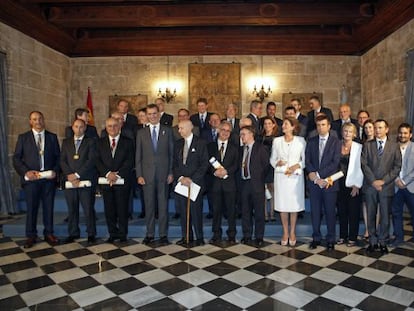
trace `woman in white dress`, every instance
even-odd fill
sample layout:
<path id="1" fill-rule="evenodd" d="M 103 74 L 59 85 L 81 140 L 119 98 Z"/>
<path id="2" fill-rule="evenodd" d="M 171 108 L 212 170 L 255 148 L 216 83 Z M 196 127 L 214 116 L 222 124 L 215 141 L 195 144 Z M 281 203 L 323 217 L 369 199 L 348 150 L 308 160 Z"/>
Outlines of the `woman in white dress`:
<path id="1" fill-rule="evenodd" d="M 281 241 L 281 245 L 285 245 L 296 246 L 296 227 L 297 213 L 304 210 L 305 206 L 304 191 L 304 181 L 303 170 L 305 166 L 305 151 L 306 143 L 303 137 L 296 136 L 299 131 L 299 123 L 296 119 L 290 118 L 285 118 L 282 126 L 283 136 L 275 138 L 273 142 L 270 163 L 275 169 L 274 174 L 274 190 L 275 210 L 280 212 L 281 220 L 283 228 L 283 235 Z M 290 221 L 290 231 L 289 228 L 289 219 Z"/>

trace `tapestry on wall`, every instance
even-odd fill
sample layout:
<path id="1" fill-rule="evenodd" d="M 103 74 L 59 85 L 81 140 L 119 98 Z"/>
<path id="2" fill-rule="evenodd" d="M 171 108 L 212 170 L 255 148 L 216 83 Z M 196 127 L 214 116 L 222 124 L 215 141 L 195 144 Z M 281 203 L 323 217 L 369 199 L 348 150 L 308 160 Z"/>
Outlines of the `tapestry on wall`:
<path id="1" fill-rule="evenodd" d="M 148 100 L 147 95 L 140 95 L 142 94 L 134 95 L 119 95 L 115 94 L 114 96 L 109 96 L 109 113 L 111 113 L 116 110 L 117 103 L 122 99 L 127 101 L 129 104 L 129 112 L 135 115 L 137 115 L 139 109 L 146 107 L 148 103 Z"/>
<path id="2" fill-rule="evenodd" d="M 206 64 L 189 64 L 189 109 L 191 113 L 197 113 L 197 98 L 206 98 L 208 102 L 208 110 L 219 114 L 221 118 L 224 118 L 227 105 L 231 103 L 235 104 L 238 108 L 238 115 L 240 118 L 241 112 L 241 63 L 220 64 L 216 63 Z"/>
<path id="3" fill-rule="evenodd" d="M 295 99 L 300 99 L 302 108 L 301 111 L 302 114 L 306 115 L 311 109 L 309 105 L 309 101 L 310 97 L 314 96 L 318 96 L 322 105 L 323 105 L 323 95 L 324 94 L 315 92 L 311 93 L 294 93 L 291 92 L 287 93 L 283 93 L 282 98 L 282 109 L 283 113 L 286 107 L 291 105 L 290 103 L 292 99 L 297 98 Z"/>

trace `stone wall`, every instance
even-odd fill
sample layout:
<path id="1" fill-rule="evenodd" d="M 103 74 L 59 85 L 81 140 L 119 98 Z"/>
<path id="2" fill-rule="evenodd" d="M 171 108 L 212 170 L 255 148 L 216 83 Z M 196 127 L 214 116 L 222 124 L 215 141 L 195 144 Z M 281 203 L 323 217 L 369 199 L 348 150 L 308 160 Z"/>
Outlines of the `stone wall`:
<path id="1" fill-rule="evenodd" d="M 8 151 L 11 159 L 19 133 L 29 130 L 28 115 L 31 110 L 41 110 L 44 114 L 47 128 L 62 137 L 64 132 L 64 127 L 68 122 L 68 104 L 70 100 L 69 82 L 71 73 L 69 58 L 49 48 L 35 40 L 4 24 L 0 23 L 0 51 L 6 54 L 7 62 L 7 94 L 8 108 L 7 125 L 9 129 L 8 142 Z M 16 175 L 12 168 L 14 183 L 18 184 Z"/>
<path id="2" fill-rule="evenodd" d="M 108 96 L 118 94 L 128 95 L 137 94 L 146 94 L 150 103 L 157 95 L 156 81 L 167 77 L 167 64 L 169 63 L 169 79 L 182 82 L 175 102 L 166 106 L 166 111 L 174 115 L 180 107 L 188 107 L 188 64 L 196 62 L 201 63 L 241 63 L 242 114 L 248 114 L 250 101 L 254 99 L 252 92 L 253 85 L 248 85 L 252 77 L 261 75 L 261 56 L 171 56 L 169 57 L 119 57 L 71 58 L 72 70 L 70 111 L 85 104 L 87 88 L 91 87 L 94 106 L 96 125 L 98 129 L 102 128 L 104 119 L 108 114 Z M 332 108 L 335 115 L 339 104 L 340 94 L 343 84 L 347 87 L 350 103 L 355 111 L 359 109 L 361 104 L 360 57 L 354 56 L 263 56 L 263 76 L 267 76 L 274 80 L 273 91 L 267 101 L 282 102 L 282 93 L 295 92 L 322 92 L 325 105 Z"/>
<path id="3" fill-rule="evenodd" d="M 407 51 L 414 48 L 414 20 L 412 20 L 371 49 L 361 57 L 362 87 L 362 95 L 364 107 L 369 111 L 373 119 L 380 118 L 386 119 L 390 124 L 391 133 L 395 134 L 399 124 L 405 121 L 406 113 L 406 67 Z"/>

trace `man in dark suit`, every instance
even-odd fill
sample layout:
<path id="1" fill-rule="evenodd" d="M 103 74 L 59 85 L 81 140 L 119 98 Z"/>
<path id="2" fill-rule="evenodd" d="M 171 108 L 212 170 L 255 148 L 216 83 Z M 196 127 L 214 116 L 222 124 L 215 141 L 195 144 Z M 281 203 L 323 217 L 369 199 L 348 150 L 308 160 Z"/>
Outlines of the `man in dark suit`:
<path id="1" fill-rule="evenodd" d="M 60 152 L 59 145 L 56 134 L 50 132 L 45 129 L 44 115 L 38 111 L 32 111 L 29 116 L 29 121 L 31 130 L 18 136 L 15 151 L 13 157 L 13 164 L 16 171 L 21 177 L 22 187 L 25 193 L 27 207 L 26 224 L 26 235 L 27 239 L 24 246 L 26 248 L 30 248 L 36 243 L 37 235 L 37 215 L 40 204 L 42 202 L 44 231 L 43 232 L 45 241 L 52 245 L 56 245 L 60 241 L 53 235 L 53 220 L 54 202 L 56 183 L 56 174 L 59 170 L 59 160 Z M 46 171 L 50 173 L 47 178 L 42 178 Z"/>
<path id="2" fill-rule="evenodd" d="M 118 101 L 117 106 L 117 112 L 121 113 L 123 118 L 124 128 L 125 128 L 132 132 L 133 136 L 134 140 L 135 139 L 137 130 L 138 130 L 138 119 L 135 115 L 128 112 L 129 110 L 129 104 L 126 100 L 122 99 Z"/>
<path id="3" fill-rule="evenodd" d="M 68 220 L 68 229 L 69 235 L 65 240 L 66 243 L 71 243 L 80 237 L 79 220 L 79 203 L 81 203 L 83 208 L 86 219 L 86 224 L 88 236 L 88 242 L 91 243 L 95 242 L 96 230 L 96 226 L 94 206 L 92 203 L 92 187 L 79 187 L 80 181 L 88 181 L 92 184 L 96 176 L 95 168 L 96 160 L 96 151 L 95 140 L 85 136 L 86 123 L 82 119 L 77 119 L 73 122 L 72 129 L 75 137 L 63 139 L 60 161 L 60 165 L 63 173 L 64 181 L 70 182 L 73 188 L 66 188 L 64 191 L 69 213 Z"/>
<path id="4" fill-rule="evenodd" d="M 175 125 L 172 127 L 173 131 L 174 141 L 178 140 L 182 138 L 178 130 L 178 125 L 181 121 L 188 120 L 190 120 L 190 114 L 189 110 L 184 108 L 180 108 L 177 113 L 178 123 L 177 125 Z M 200 132 L 198 127 L 197 126 L 193 126 L 193 131 L 192 129 L 193 134 L 199 137 L 200 137 Z"/>
<path id="5" fill-rule="evenodd" d="M 287 106 L 284 111 L 284 117 L 287 118 L 296 119 L 297 115 L 296 114 L 296 108 L 295 110 L 294 106 Z M 306 136 L 306 127 L 302 125 L 304 124 L 299 123 L 300 129 L 299 133 L 298 134 L 299 136 L 304 137 Z"/>
<path id="6" fill-rule="evenodd" d="M 177 182 L 181 182 L 185 186 L 189 187 L 193 182 L 197 184 L 201 187 L 200 192 L 195 201 L 190 201 L 190 218 L 188 221 L 186 216 L 187 198 L 181 195 L 176 194 L 176 203 L 179 208 L 181 216 L 180 218 L 181 222 L 182 239 L 176 243 L 182 245 L 186 244 L 186 232 L 187 220 L 190 224 L 189 240 L 193 242 L 193 236 L 192 223 L 194 226 L 196 241 L 196 245 L 204 245 L 202 214 L 202 195 L 204 186 L 204 178 L 209 165 L 207 147 L 205 141 L 192 134 L 193 123 L 187 120 L 179 122 L 179 132 L 183 138 L 175 142 L 174 151 L 174 158 L 173 167 L 174 177 Z"/>
<path id="7" fill-rule="evenodd" d="M 358 123 L 356 119 L 352 119 L 351 116 L 351 107 L 347 104 L 341 104 L 339 108 L 339 114 L 340 118 L 332 122 L 332 129 L 336 131 L 339 139 L 342 139 L 342 125 L 345 123 L 349 123 L 349 122 L 353 124 L 357 127 Z"/>
<path id="8" fill-rule="evenodd" d="M 310 138 L 307 144 L 305 154 L 306 168 L 309 180 L 308 186 L 311 206 L 311 213 L 313 232 L 312 236 L 313 240 L 310 244 L 310 249 L 315 249 L 321 242 L 321 235 L 320 228 L 322 215 L 324 215 L 327 227 L 327 235 L 326 237 L 328 250 L 333 250 L 336 237 L 335 231 L 336 215 L 336 200 L 339 187 L 338 181 L 328 185 L 326 179 L 338 171 L 341 152 L 341 143 L 339 139 L 330 134 L 330 122 L 327 116 L 322 114 L 316 118 L 316 123 L 318 135 Z"/>
<path id="9" fill-rule="evenodd" d="M 261 101 L 257 100 L 253 100 L 250 104 L 250 112 L 247 116 L 247 118 L 251 119 L 252 123 L 253 128 L 254 126 L 256 138 L 260 136 L 262 129 L 260 121 L 260 117 L 262 113 L 262 111 L 263 105 Z"/>
<path id="10" fill-rule="evenodd" d="M 155 100 L 155 104 L 158 106 L 160 117 L 160 124 L 163 125 L 167 126 L 172 127 L 173 121 L 173 115 L 171 115 L 165 112 L 164 109 L 165 103 L 165 99 L 160 97 Z"/>
<path id="11" fill-rule="evenodd" d="M 277 117 L 276 116 L 276 109 L 277 111 L 276 103 L 274 102 L 268 102 L 266 106 L 266 116 L 272 118 L 276 123 L 278 127 L 277 137 L 282 135 L 282 128 L 283 120 Z M 265 119 L 264 118 L 266 117 L 262 117 L 261 119 L 260 117 L 260 128 L 263 129 L 263 124 Z"/>
<path id="12" fill-rule="evenodd" d="M 364 174 L 364 181 L 363 190 L 367 207 L 369 239 L 369 245 L 365 251 L 372 252 L 379 247 L 381 254 L 388 254 L 386 242 L 389 236 L 389 214 L 394 193 L 394 180 L 398 177 L 402 163 L 402 158 L 400 149 L 398 144 L 387 137 L 389 129 L 387 121 L 379 119 L 374 122 L 375 139 L 365 142 L 361 157 L 361 167 Z M 379 212 L 380 222 L 377 230 L 376 221 L 377 207 L 379 206 Z"/>
<path id="13" fill-rule="evenodd" d="M 209 128 L 205 128 L 201 131 L 200 136 L 203 139 L 208 143 L 212 142 L 216 142 L 218 137 L 218 131 L 220 124 L 220 117 L 217 113 L 213 113 L 210 115 L 209 124 Z"/>
<path id="14" fill-rule="evenodd" d="M 329 122 L 333 122 L 333 117 L 332 112 L 329 108 L 325 107 L 322 107 L 320 100 L 318 96 L 311 96 L 309 100 L 309 105 L 312 110 L 308 112 L 307 117 L 308 120 L 307 125 L 307 135 L 311 132 L 316 129 L 316 121 L 315 123 L 316 118 L 320 112 L 324 113 L 328 118 Z"/>
<path id="15" fill-rule="evenodd" d="M 308 120 L 308 118 L 304 115 L 301 112 L 302 104 L 300 99 L 298 98 L 294 98 L 290 100 L 291 107 L 292 105 L 295 109 L 296 114 L 295 117 L 299 122 L 301 127 L 301 130 L 299 135 L 303 137 L 306 137 L 306 131 Z"/>
<path id="16" fill-rule="evenodd" d="M 366 110 L 360 110 L 357 115 L 357 119 L 358 123 L 357 124 L 357 135 L 358 141 L 363 142 L 365 141 L 365 136 L 364 127 L 365 121 L 367 121 L 370 117 L 369 112 Z"/>
<path id="17" fill-rule="evenodd" d="M 255 129 L 251 125 L 240 129 L 240 135 L 243 145 L 240 149 L 240 157 L 241 161 L 239 161 L 241 175 L 241 187 L 240 191 L 241 195 L 242 221 L 243 238 L 240 242 L 246 244 L 251 242 L 253 231 L 253 218 L 254 220 L 254 228 L 255 242 L 257 246 L 263 246 L 263 241 L 265 221 L 264 205 L 265 201 L 265 174 L 270 165 L 269 160 L 270 156 L 263 144 L 255 141 Z"/>
<path id="18" fill-rule="evenodd" d="M 96 127 L 88 124 L 89 117 L 89 113 L 88 109 L 84 108 L 77 108 L 75 111 L 75 120 L 78 119 L 85 121 L 86 127 L 85 134 L 84 132 L 85 137 L 97 139 L 99 138 Z M 74 133 L 72 129 L 72 125 L 65 128 L 65 138 L 70 138 L 74 136 Z"/>
<path id="19" fill-rule="evenodd" d="M 209 121 L 211 113 L 207 111 L 208 107 L 208 102 L 206 98 L 199 98 L 197 101 L 197 105 L 198 113 L 191 115 L 190 119 L 193 125 L 194 126 L 198 127 L 200 131 L 200 134 L 204 129 L 208 129 L 210 128 Z"/>
<path id="20" fill-rule="evenodd" d="M 229 243 L 235 243 L 236 227 L 236 212 L 235 208 L 236 196 L 236 178 L 235 173 L 238 168 L 239 158 L 239 147 L 232 144 L 229 139 L 232 129 L 232 124 L 227 121 L 222 121 L 219 127 L 219 136 L 217 142 L 211 142 L 207 147 L 210 160 L 213 156 L 219 162 L 221 166 L 217 168 L 210 166 L 209 173 L 212 180 L 209 188 L 212 198 L 213 219 L 212 228 L 213 236 L 210 242 L 220 242 L 222 238 L 222 233 L 221 222 L 223 214 L 227 215 L 228 227 L 227 234 Z"/>
<path id="21" fill-rule="evenodd" d="M 134 164 L 134 144 L 132 140 L 120 135 L 120 122 L 112 117 L 105 120 L 106 130 L 109 136 L 100 138 L 97 143 L 97 165 L 99 176 L 106 178 L 108 184 L 103 184 L 102 188 L 104 203 L 105 216 L 110 236 L 107 241 L 111 243 L 118 239 L 122 242 L 127 241 L 128 225 L 128 205 L 131 188 L 131 174 Z M 124 184 L 116 184 L 121 177 L 124 181 Z"/>
<path id="22" fill-rule="evenodd" d="M 168 244 L 168 197 L 169 185 L 173 180 L 173 176 L 172 167 L 174 142 L 171 128 L 160 123 L 160 118 L 157 104 L 151 104 L 147 106 L 147 114 L 150 124 L 149 126 L 137 132 L 135 161 L 136 167 L 136 176 L 138 184 L 142 184 L 146 210 L 146 235 L 142 244 L 149 244 L 154 241 L 155 231 L 155 213 L 158 209 L 159 229 L 160 243 Z"/>
<path id="23" fill-rule="evenodd" d="M 234 104 L 232 103 L 227 106 L 225 117 L 226 116 L 224 120 L 226 120 L 231 123 L 232 127 L 232 133 L 236 133 L 239 134 L 240 128 L 239 123 L 240 119 L 238 118 L 237 117 L 237 106 Z"/>

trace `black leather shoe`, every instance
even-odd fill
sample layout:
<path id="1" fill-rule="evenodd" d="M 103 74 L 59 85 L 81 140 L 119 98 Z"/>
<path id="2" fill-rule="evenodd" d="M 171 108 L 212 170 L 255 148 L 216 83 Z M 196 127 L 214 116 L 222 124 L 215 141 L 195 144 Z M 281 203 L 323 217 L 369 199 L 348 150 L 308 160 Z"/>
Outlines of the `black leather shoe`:
<path id="1" fill-rule="evenodd" d="M 161 244 L 169 244 L 169 240 L 168 240 L 167 236 L 163 236 L 162 238 L 161 236 L 158 242 Z"/>
<path id="2" fill-rule="evenodd" d="M 264 243 L 263 239 L 259 238 L 258 237 L 255 241 L 255 244 L 260 247 L 264 245 Z"/>
<path id="3" fill-rule="evenodd" d="M 382 255 L 384 255 L 389 253 L 388 249 L 386 245 L 380 245 L 379 249 Z"/>
<path id="4" fill-rule="evenodd" d="M 316 249 L 318 245 L 319 246 L 321 244 L 320 241 L 317 241 L 313 240 L 309 245 L 309 249 Z"/>
<path id="5" fill-rule="evenodd" d="M 105 241 L 108 243 L 113 243 L 115 240 L 115 238 L 111 236 Z"/>
<path id="6" fill-rule="evenodd" d="M 244 244 L 249 244 L 247 243 L 251 242 L 251 238 L 245 237 L 244 236 L 241 240 L 241 243 Z"/>
<path id="7" fill-rule="evenodd" d="M 63 241 L 65 244 L 72 243 L 77 239 L 78 239 L 81 237 L 78 235 L 74 236 L 69 236 Z"/>
<path id="8" fill-rule="evenodd" d="M 209 243 L 217 243 L 221 242 L 222 238 L 217 236 L 213 236 L 210 240 Z"/>
<path id="9" fill-rule="evenodd" d="M 53 245 L 57 245 L 61 242 L 60 241 L 57 237 L 52 234 L 51 234 L 44 236 L 44 240 L 49 244 L 53 246 Z"/>
<path id="10" fill-rule="evenodd" d="M 186 245 L 188 244 L 186 240 L 186 238 L 183 238 L 176 242 L 177 245 Z M 190 238 L 189 241 L 189 243 L 193 242 L 193 239 Z"/>
<path id="11" fill-rule="evenodd" d="M 334 243 L 332 242 L 328 242 L 327 245 L 327 250 L 329 251 L 330 250 L 334 250 Z"/>
<path id="12" fill-rule="evenodd" d="M 197 239 L 195 243 L 196 246 L 200 246 L 205 245 L 205 243 L 204 239 Z"/>
<path id="13" fill-rule="evenodd" d="M 376 251 L 378 248 L 378 246 L 377 245 L 369 244 L 369 246 L 365 249 L 367 253 L 371 253 Z"/>
<path id="14" fill-rule="evenodd" d="M 29 248 L 33 247 L 34 244 L 36 244 L 36 237 L 31 237 L 27 238 L 27 239 L 24 245 L 24 248 Z"/>
<path id="15" fill-rule="evenodd" d="M 127 242 L 127 240 L 128 240 L 126 236 L 122 236 L 120 239 L 120 242 L 123 243 Z"/>
<path id="16" fill-rule="evenodd" d="M 142 240 L 142 244 L 147 245 L 152 244 L 150 243 L 154 242 L 154 238 L 152 237 L 147 237 L 149 236 L 145 237 L 143 241 Z"/>
<path id="17" fill-rule="evenodd" d="M 89 235 L 91 236 L 88 236 L 87 242 L 90 243 L 95 243 L 96 241 L 96 237 L 93 235 Z"/>
<path id="18" fill-rule="evenodd" d="M 235 244 L 236 243 L 236 239 L 234 237 L 230 238 L 230 236 L 227 241 L 229 242 L 227 243 Z"/>

